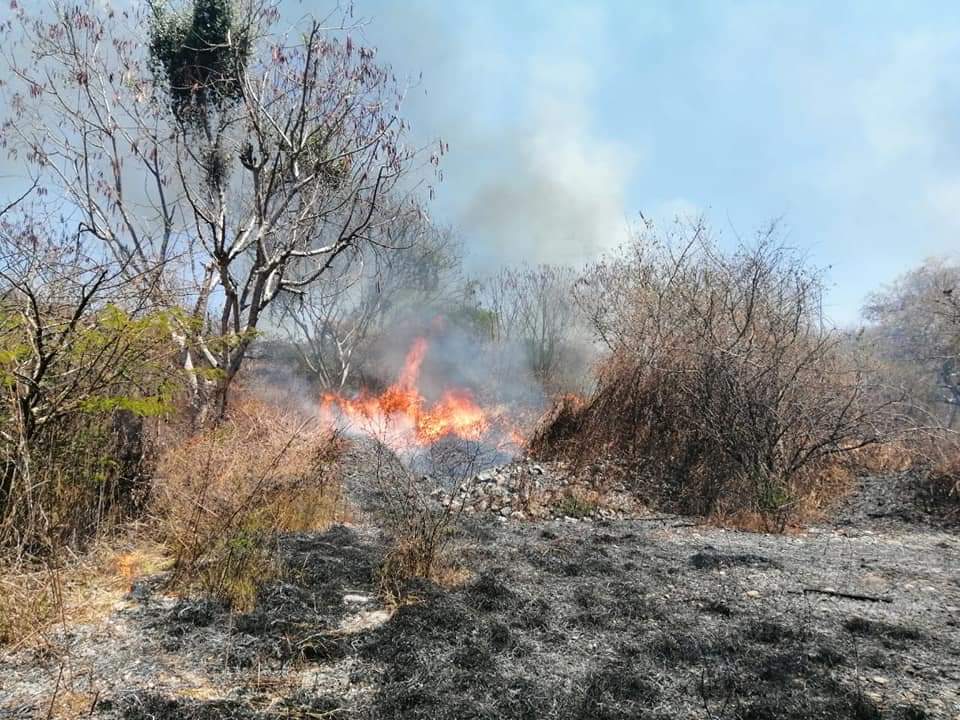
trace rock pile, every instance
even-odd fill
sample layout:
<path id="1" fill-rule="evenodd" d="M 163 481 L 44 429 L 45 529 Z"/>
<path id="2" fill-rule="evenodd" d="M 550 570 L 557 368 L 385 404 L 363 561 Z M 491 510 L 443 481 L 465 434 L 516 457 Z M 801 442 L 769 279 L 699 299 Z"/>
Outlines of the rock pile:
<path id="1" fill-rule="evenodd" d="M 596 480 L 588 481 L 571 475 L 562 463 L 541 464 L 528 461 L 520 461 L 511 464 L 483 471 L 451 492 L 440 489 L 434 491 L 433 497 L 441 506 L 454 512 L 475 513 L 491 513 L 505 520 L 546 520 L 562 518 L 572 521 L 587 521 L 601 519 L 619 519 L 635 515 L 642 509 L 621 483 L 604 484 Z"/>

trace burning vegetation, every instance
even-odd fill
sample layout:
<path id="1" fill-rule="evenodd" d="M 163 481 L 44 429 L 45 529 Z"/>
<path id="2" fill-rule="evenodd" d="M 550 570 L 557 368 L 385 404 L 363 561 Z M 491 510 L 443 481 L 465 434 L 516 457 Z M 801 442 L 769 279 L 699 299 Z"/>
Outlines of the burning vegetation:
<path id="1" fill-rule="evenodd" d="M 433 403 L 425 399 L 418 385 L 423 362 L 429 350 L 428 340 L 421 337 L 416 339 L 407 354 L 397 380 L 381 393 L 377 394 L 363 389 L 353 398 L 337 393 L 325 393 L 321 400 L 320 415 L 324 423 L 349 433 L 362 433 L 377 438 L 397 452 L 406 453 L 426 448 L 442 440 L 451 438 L 482 443 L 503 450 L 518 450 L 522 441 L 519 431 L 512 427 L 508 407 L 482 408 L 467 388 L 446 388 Z"/>

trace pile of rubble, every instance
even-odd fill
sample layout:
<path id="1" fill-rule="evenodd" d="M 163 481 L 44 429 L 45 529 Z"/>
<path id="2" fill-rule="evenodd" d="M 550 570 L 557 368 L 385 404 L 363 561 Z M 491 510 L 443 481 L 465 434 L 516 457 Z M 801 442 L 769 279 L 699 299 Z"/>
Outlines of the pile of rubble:
<path id="1" fill-rule="evenodd" d="M 452 491 L 436 489 L 432 494 L 440 505 L 454 512 L 475 513 L 491 513 L 505 520 L 546 520 L 562 518 L 571 521 L 586 521 L 604 519 L 621 519 L 638 515 L 643 509 L 621 483 L 608 484 L 571 475 L 562 463 L 540 464 L 529 461 L 521 461 L 481 472 Z"/>

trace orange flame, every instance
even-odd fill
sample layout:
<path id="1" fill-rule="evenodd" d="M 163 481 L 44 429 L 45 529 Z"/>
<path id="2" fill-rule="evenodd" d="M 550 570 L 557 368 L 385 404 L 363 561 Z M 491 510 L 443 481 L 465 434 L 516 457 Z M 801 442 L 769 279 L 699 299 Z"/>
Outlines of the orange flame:
<path id="1" fill-rule="evenodd" d="M 357 427 L 376 435 L 387 436 L 388 444 L 398 449 L 427 446 L 447 437 L 514 445 L 520 434 L 511 428 L 503 429 L 502 410 L 486 410 L 477 403 L 469 390 L 457 388 L 445 390 L 436 402 L 429 404 L 421 394 L 418 387 L 421 366 L 428 350 L 428 342 L 423 338 L 418 338 L 408 352 L 402 369 L 396 382 L 378 396 L 365 391 L 351 399 L 332 393 L 324 394 L 321 403 L 321 417 L 330 424 L 342 427 Z"/>

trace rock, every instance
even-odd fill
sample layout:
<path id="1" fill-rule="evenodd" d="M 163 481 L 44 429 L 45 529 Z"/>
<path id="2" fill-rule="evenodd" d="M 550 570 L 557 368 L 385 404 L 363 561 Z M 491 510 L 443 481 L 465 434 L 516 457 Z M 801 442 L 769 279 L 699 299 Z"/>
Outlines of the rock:
<path id="1" fill-rule="evenodd" d="M 509 517 L 513 512 L 512 506 L 506 505 L 500 511 L 500 515 L 504 517 Z"/>
<path id="2" fill-rule="evenodd" d="M 364 604 L 372 602 L 373 598 L 371 596 L 362 594 L 347 594 L 343 596 L 343 604 Z"/>
<path id="3" fill-rule="evenodd" d="M 345 634 L 352 634 L 364 631 L 369 631 L 387 622 L 392 616 L 392 612 L 388 610 L 371 611 L 361 612 L 356 615 L 344 618 L 341 622 L 339 630 Z"/>
<path id="4" fill-rule="evenodd" d="M 513 512 L 510 516 L 513 520 L 521 521 L 526 520 L 526 516 L 524 512 L 518 510 Z"/>
<path id="5" fill-rule="evenodd" d="M 760 595 L 759 591 L 754 590 L 750 590 L 745 593 L 746 596 L 750 598 L 758 598 Z"/>

